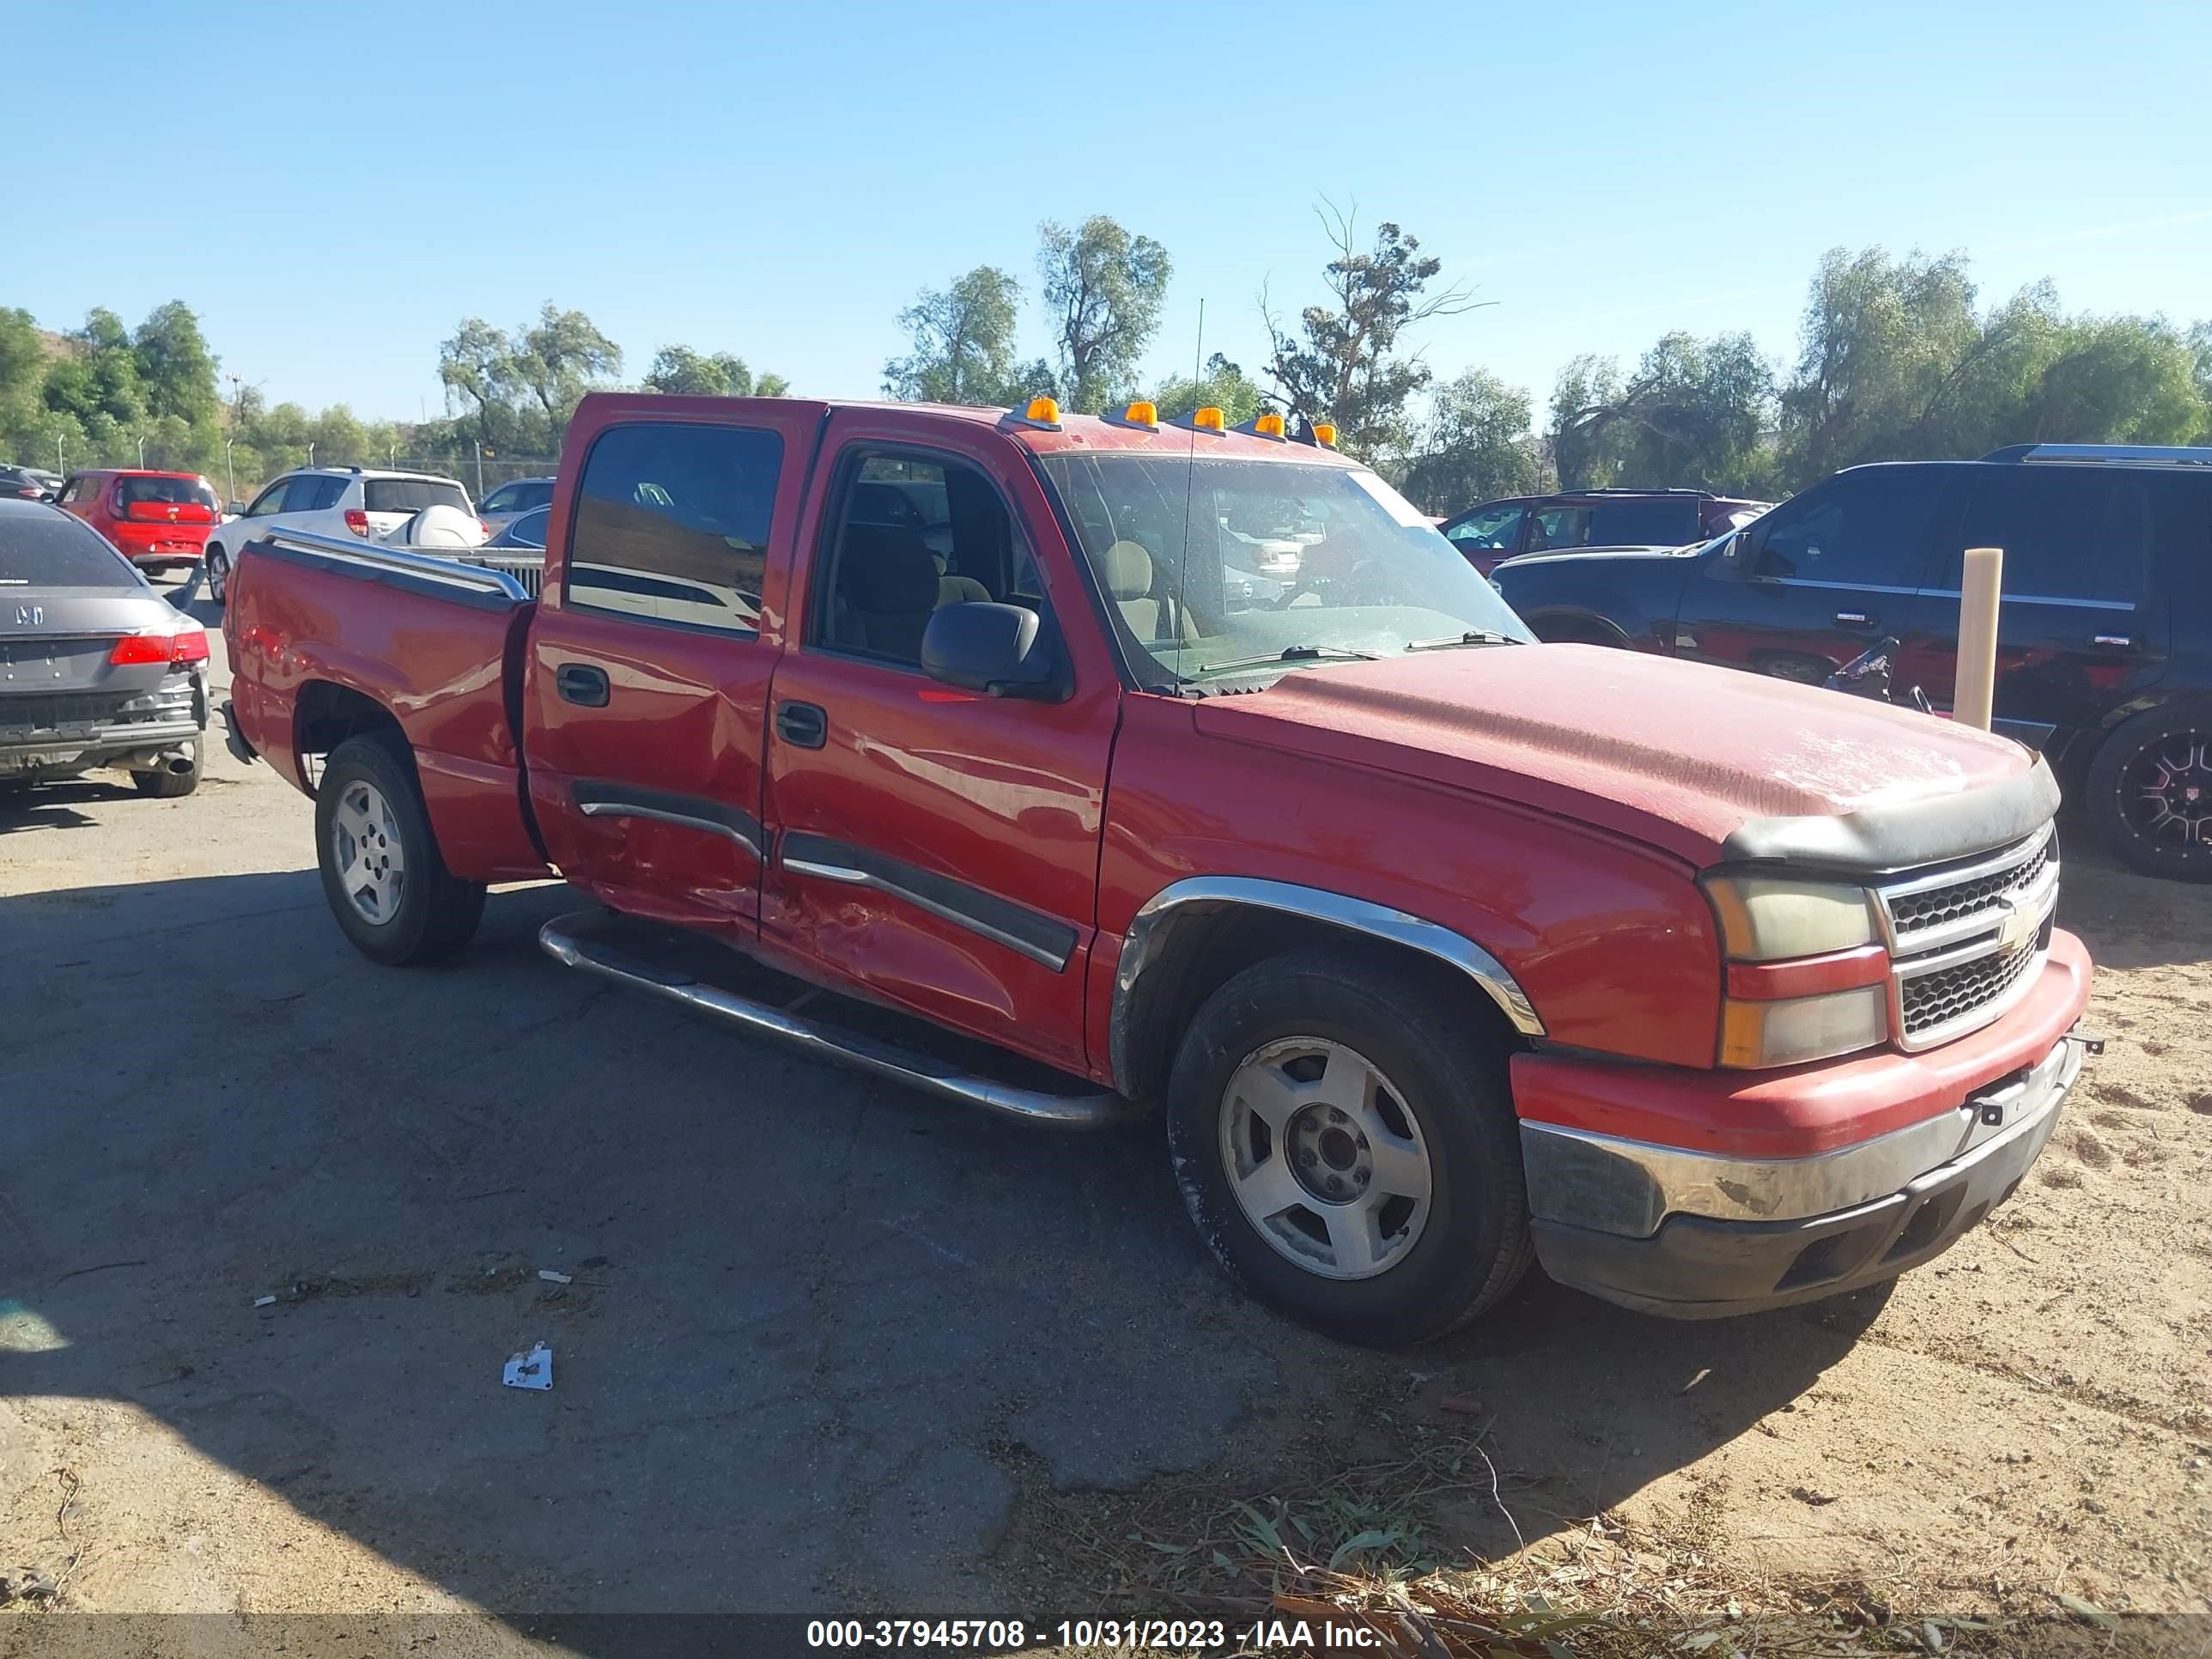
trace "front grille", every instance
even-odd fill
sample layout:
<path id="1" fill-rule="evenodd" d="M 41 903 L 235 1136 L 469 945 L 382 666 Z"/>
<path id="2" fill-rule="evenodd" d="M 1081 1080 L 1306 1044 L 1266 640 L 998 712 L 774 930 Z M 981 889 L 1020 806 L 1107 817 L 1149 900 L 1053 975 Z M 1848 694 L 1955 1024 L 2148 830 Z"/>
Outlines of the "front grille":
<path id="1" fill-rule="evenodd" d="M 2033 940 L 2008 954 L 1987 955 L 1948 968 L 1902 980 L 1899 984 L 1902 1030 L 1907 1040 L 1942 1029 L 2002 1000 L 2033 966 L 2042 951 L 2039 941 Z"/>
<path id="2" fill-rule="evenodd" d="M 544 575 L 543 556 L 507 557 L 493 552 L 463 555 L 461 562 L 501 572 L 514 579 L 530 597 L 541 597 Z"/>
<path id="3" fill-rule="evenodd" d="M 1899 894 L 1890 901 L 1889 908 L 1893 927 L 1901 936 L 1923 932 L 1996 908 L 2002 896 L 2032 888 L 2052 859 L 2055 848 L 2047 836 L 2029 854 L 2024 864 L 1917 892 Z"/>
<path id="4" fill-rule="evenodd" d="M 1966 1034 L 1998 1018 L 2025 989 L 2048 944 L 2058 883 L 2060 860 L 2054 831 L 2049 826 L 1997 853 L 1949 866 L 1892 878 L 1875 889 L 1893 961 L 1893 1020 L 1897 1045 L 1908 1050 L 1929 1048 Z"/>

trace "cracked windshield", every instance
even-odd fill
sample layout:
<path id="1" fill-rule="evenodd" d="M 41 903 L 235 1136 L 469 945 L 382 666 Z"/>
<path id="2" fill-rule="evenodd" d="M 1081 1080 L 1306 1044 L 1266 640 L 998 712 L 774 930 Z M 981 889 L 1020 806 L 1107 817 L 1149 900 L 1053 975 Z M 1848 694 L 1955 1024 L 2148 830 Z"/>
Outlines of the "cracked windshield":
<path id="1" fill-rule="evenodd" d="M 1528 630 L 1436 527 L 1373 472 L 1328 465 L 1136 454 L 1057 455 L 1042 459 L 1112 609 L 1126 652 L 1138 647 L 1164 673 L 1186 684 L 1308 664 L 1395 655 L 1412 649 L 1528 641 Z"/>

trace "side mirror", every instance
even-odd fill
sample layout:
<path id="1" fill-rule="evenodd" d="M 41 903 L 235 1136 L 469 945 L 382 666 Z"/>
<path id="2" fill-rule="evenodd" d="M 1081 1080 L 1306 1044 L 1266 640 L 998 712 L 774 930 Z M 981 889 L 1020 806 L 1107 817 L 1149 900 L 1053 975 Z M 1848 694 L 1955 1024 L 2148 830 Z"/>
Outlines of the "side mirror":
<path id="1" fill-rule="evenodd" d="M 227 503 L 223 512 L 229 517 L 234 518 L 242 516 L 245 511 L 245 503 L 236 501 L 232 501 Z"/>
<path id="2" fill-rule="evenodd" d="M 1037 613 L 1022 607 L 988 602 L 963 602 L 935 610 L 927 624 L 921 647 L 921 665 L 928 677 L 947 684 L 993 696 L 1036 696 L 1050 691 L 1058 678 L 1054 654 L 1041 637 Z"/>

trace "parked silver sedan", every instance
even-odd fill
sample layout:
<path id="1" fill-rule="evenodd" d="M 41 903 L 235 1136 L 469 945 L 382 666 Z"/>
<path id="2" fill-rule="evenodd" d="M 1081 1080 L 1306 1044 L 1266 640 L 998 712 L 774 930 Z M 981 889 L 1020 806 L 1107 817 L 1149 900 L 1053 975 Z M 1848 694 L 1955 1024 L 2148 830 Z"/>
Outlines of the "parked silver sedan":
<path id="1" fill-rule="evenodd" d="M 125 769 L 141 793 L 163 797 L 189 794 L 198 783 L 208 710 L 209 639 L 204 628 L 153 590 L 143 575 L 82 520 L 43 502 L 0 498 L 0 787 L 70 778 L 100 767 Z"/>

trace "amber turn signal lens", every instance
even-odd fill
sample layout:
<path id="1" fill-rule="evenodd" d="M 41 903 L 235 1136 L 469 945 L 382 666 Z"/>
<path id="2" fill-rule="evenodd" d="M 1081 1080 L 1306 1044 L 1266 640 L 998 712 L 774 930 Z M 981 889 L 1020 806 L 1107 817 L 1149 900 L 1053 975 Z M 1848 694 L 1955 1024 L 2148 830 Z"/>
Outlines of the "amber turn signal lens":
<path id="1" fill-rule="evenodd" d="M 1197 409 L 1192 416 L 1193 427 L 1220 432 L 1225 424 L 1223 409 L 1216 406 L 1204 406 Z"/>
<path id="2" fill-rule="evenodd" d="M 1128 424 L 1151 427 L 1158 425 L 1158 419 L 1157 407 L 1152 402 L 1139 400 L 1130 404 L 1125 412 L 1124 421 Z"/>
<path id="3" fill-rule="evenodd" d="M 1320 422 L 1313 425 L 1311 428 L 1314 436 L 1319 444 L 1333 447 L 1336 445 L 1337 428 L 1332 423 Z"/>
<path id="4" fill-rule="evenodd" d="M 1060 418 L 1060 410 L 1056 400 L 1048 397 L 1039 397 L 1032 399 L 1027 406 L 1026 418 L 1033 422 L 1056 423 Z"/>
<path id="5" fill-rule="evenodd" d="M 1253 423 L 1255 434 L 1281 439 L 1285 434 L 1285 426 L 1284 418 L 1280 414 L 1267 413 L 1257 416 Z"/>

